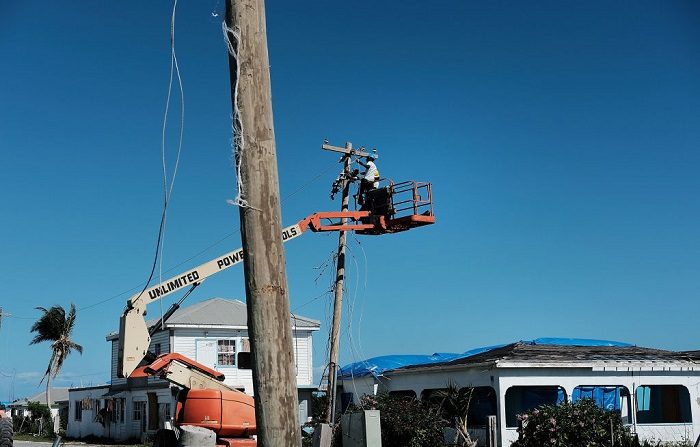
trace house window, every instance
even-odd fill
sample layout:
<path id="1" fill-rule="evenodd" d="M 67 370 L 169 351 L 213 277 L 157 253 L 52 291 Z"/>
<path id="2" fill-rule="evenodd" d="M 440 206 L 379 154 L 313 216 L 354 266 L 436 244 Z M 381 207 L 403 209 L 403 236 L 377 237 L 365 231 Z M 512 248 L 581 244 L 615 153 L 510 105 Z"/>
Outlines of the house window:
<path id="1" fill-rule="evenodd" d="M 160 405 L 159 403 L 160 419 L 162 421 L 167 421 L 171 419 L 171 408 L 170 403 L 161 403 Z"/>
<path id="2" fill-rule="evenodd" d="M 692 423 L 690 399 L 689 393 L 686 387 L 678 385 L 643 385 L 637 387 L 635 393 L 637 416 L 637 423 L 642 424 L 681 423 Z"/>
<path id="3" fill-rule="evenodd" d="M 136 421 L 141 421 L 144 415 L 145 406 L 145 402 L 133 402 L 133 420 Z"/>
<path id="4" fill-rule="evenodd" d="M 517 427 L 517 415 L 536 408 L 543 405 L 555 405 L 566 401 L 566 395 L 564 389 L 558 386 L 514 386 L 507 389 L 505 397 L 506 417 L 506 427 Z"/>
<path id="5" fill-rule="evenodd" d="M 114 422 L 124 423 L 125 403 L 125 398 L 117 398 L 113 400 L 114 416 Z"/>
<path id="6" fill-rule="evenodd" d="M 217 365 L 226 366 L 231 366 L 235 365 L 236 344 L 236 340 L 230 339 L 223 339 L 217 341 Z"/>
<path id="7" fill-rule="evenodd" d="M 159 356 L 162 352 L 162 348 L 161 343 L 156 343 L 154 346 L 154 352 L 156 356 Z"/>
<path id="8" fill-rule="evenodd" d="M 78 400 L 74 401 L 74 420 L 77 421 L 81 421 L 82 419 L 82 401 Z"/>

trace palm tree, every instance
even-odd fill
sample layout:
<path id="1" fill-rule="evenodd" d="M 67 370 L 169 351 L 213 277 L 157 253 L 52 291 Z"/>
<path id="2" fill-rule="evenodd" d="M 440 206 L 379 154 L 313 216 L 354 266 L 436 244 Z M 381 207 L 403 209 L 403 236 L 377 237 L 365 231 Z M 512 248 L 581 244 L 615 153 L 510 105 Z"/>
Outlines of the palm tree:
<path id="1" fill-rule="evenodd" d="M 455 436 L 452 445 L 457 445 L 471 447 L 475 447 L 478 443 L 472 440 L 468 431 L 468 416 L 474 388 L 460 388 L 455 382 L 449 381 L 446 389 L 437 391 L 437 397 L 441 399 L 440 408 L 443 417 L 449 421 L 451 426 L 455 429 Z"/>
<path id="2" fill-rule="evenodd" d="M 60 371 L 65 360 L 72 351 L 75 350 L 82 354 L 83 350 L 82 346 L 71 340 L 71 335 L 74 327 L 76 316 L 76 310 L 75 306 L 72 302 L 67 316 L 64 307 L 56 305 L 48 309 L 39 306 L 35 309 L 42 311 L 43 315 L 35 322 L 31 328 L 31 332 L 37 333 L 29 344 L 35 344 L 46 341 L 51 342 L 52 354 L 46 371 L 40 383 L 46 378 L 46 402 L 50 412 L 50 385 L 51 379 L 56 377 Z"/>

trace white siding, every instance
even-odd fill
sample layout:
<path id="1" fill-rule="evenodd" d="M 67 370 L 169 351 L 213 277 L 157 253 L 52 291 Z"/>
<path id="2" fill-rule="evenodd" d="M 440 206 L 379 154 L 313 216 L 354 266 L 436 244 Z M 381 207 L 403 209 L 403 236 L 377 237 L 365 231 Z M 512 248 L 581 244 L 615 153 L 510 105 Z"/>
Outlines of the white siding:
<path id="1" fill-rule="evenodd" d="M 111 365 L 111 384 L 114 386 L 125 385 L 127 379 L 119 378 L 117 373 L 118 367 L 118 340 L 114 339 L 111 343 L 112 344 Z"/>
<path id="2" fill-rule="evenodd" d="M 152 337 L 151 342 L 148 349 L 152 352 L 156 352 L 156 344 L 161 344 L 161 353 L 166 353 L 170 352 L 170 345 L 169 347 L 170 342 L 169 331 L 165 330 L 166 331 L 160 331 L 155 333 Z"/>
<path id="3" fill-rule="evenodd" d="M 105 387 L 86 389 L 80 389 L 76 391 L 70 390 L 69 395 L 68 420 L 67 421 L 66 434 L 72 438 L 80 438 L 88 436 L 105 436 L 107 430 L 97 419 L 96 408 L 81 410 L 81 420 L 76 420 L 76 407 L 84 399 L 100 399 L 103 394 L 107 393 L 109 388 Z"/>
<path id="4" fill-rule="evenodd" d="M 170 341 L 169 330 L 156 332 L 152 337 L 149 347 L 149 351 L 156 353 L 156 344 L 161 344 L 161 354 L 170 352 Z M 149 386 L 160 384 L 164 384 L 168 383 L 167 381 L 160 379 L 156 377 L 148 377 L 148 382 Z"/>
<path id="5" fill-rule="evenodd" d="M 221 329 L 202 329 L 174 328 L 173 351 L 197 361 L 196 341 L 203 339 L 241 339 L 249 337 L 247 330 Z M 309 385 L 313 382 L 312 357 L 312 332 L 307 330 L 294 331 L 294 348 L 297 371 L 297 385 Z M 234 366 L 216 365 L 216 369 L 226 376 L 225 383 L 233 387 L 245 389 L 247 393 L 252 394 L 253 390 L 252 374 L 251 370 L 240 370 Z M 239 342 L 238 349 L 242 346 Z"/>
<path id="6" fill-rule="evenodd" d="M 294 339 L 294 344 L 295 358 L 297 370 L 297 385 L 311 385 L 313 381 L 313 377 L 312 354 L 313 350 L 312 341 L 312 331 L 299 330 L 293 331 Z"/>
<path id="7" fill-rule="evenodd" d="M 104 394 L 108 392 L 108 387 L 90 389 L 80 389 L 69 392 L 69 410 L 67 432 L 67 436 L 78 439 L 90 436 L 104 437 L 121 441 L 129 439 L 140 439 L 143 432 L 141 422 L 134 419 L 134 403 L 139 401 L 147 402 L 147 392 L 155 393 L 159 404 L 170 403 L 171 414 L 175 407 L 175 400 L 169 388 L 149 389 L 143 389 L 131 391 L 124 391 L 108 398 L 124 399 L 124 421 L 114 420 L 103 425 L 96 418 L 96 408 L 82 410 L 81 420 L 75 420 L 75 407 L 84 399 L 100 399 L 104 406 Z M 149 406 L 145 403 L 145 413 L 141 416 L 145 418 L 147 427 Z M 160 418 L 160 429 L 164 418 Z M 155 430 L 145 430 L 151 434 Z"/>

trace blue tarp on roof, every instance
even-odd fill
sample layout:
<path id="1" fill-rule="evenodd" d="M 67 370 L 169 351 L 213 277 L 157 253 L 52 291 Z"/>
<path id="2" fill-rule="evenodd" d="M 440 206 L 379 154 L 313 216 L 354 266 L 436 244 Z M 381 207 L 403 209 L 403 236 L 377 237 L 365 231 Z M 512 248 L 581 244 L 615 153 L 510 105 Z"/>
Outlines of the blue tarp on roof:
<path id="1" fill-rule="evenodd" d="M 359 377 L 370 375 L 377 377 L 387 371 L 412 366 L 421 366 L 448 362 L 467 358 L 502 347 L 508 344 L 501 344 L 477 348 L 460 353 L 435 353 L 431 355 L 393 355 L 379 356 L 347 365 L 341 368 L 338 374 L 342 378 Z M 580 346 L 598 347 L 602 346 L 617 347 L 626 347 L 634 345 L 626 343 L 607 340 L 564 338 L 538 338 L 533 340 L 519 341 L 523 343 L 537 345 Z"/>
<path id="2" fill-rule="evenodd" d="M 341 368 L 339 372 L 339 377 L 359 377 L 368 375 L 379 376 L 386 371 L 414 365 L 424 365 L 447 362 L 452 360 L 459 354 L 451 353 L 436 353 L 432 355 L 392 355 L 380 356 L 347 365 Z"/>
<path id="3" fill-rule="evenodd" d="M 576 346 L 599 347 L 603 346 L 612 347 L 629 347 L 634 345 L 628 343 L 606 340 L 589 339 L 569 338 L 548 338 L 538 338 L 531 341 L 530 343 L 536 345 L 546 345 L 569 346 Z M 527 343 L 525 340 L 523 343 Z"/>

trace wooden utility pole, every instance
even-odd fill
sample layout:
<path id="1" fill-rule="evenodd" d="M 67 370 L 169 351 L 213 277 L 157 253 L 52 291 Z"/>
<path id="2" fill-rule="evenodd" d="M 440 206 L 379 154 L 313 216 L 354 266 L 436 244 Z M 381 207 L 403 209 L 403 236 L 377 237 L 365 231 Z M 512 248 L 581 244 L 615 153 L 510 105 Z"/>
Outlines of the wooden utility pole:
<path id="1" fill-rule="evenodd" d="M 334 307 L 330 341 L 330 352 L 328 368 L 328 386 L 327 393 L 328 399 L 325 423 L 333 424 L 335 420 L 337 369 L 339 346 L 339 333 L 341 317 L 345 270 L 346 232 L 341 230 L 339 236 L 339 244 L 337 254 L 337 265 L 336 278 L 334 286 Z M 341 212 L 348 211 L 349 203 L 350 173 L 351 155 L 365 156 L 369 155 L 363 151 L 353 151 L 351 142 L 347 142 L 344 148 L 336 147 L 324 143 L 322 149 L 344 154 L 341 160 L 343 164 L 342 183 L 342 199 Z M 347 219 L 341 218 L 341 225 L 346 225 Z"/>
<path id="2" fill-rule="evenodd" d="M 260 447 L 293 447 L 302 445 L 298 416 L 298 401 L 285 262 L 281 233 L 281 216 L 267 45 L 264 0 L 226 0 L 226 35 L 229 46 L 229 60 L 237 165 L 239 175 L 240 215 L 243 248 L 246 254 L 244 265 L 248 318 L 248 326 L 251 350 L 258 443 Z"/>
<path id="3" fill-rule="evenodd" d="M 337 262 L 336 278 L 334 288 L 334 302 L 332 326 L 330 342 L 330 355 L 328 367 L 328 403 L 326 417 L 326 422 L 333 424 L 335 419 L 336 389 L 338 353 L 339 349 L 339 329 L 340 327 L 345 271 L 346 231 L 339 231 L 339 244 L 336 258 Z M 347 177 L 350 175 L 350 155 L 343 156 L 343 172 L 342 199 L 341 212 L 348 211 L 349 201 L 349 192 L 350 182 Z M 352 144 L 346 142 L 345 149 L 352 149 Z M 341 225 L 346 225 L 347 219 L 345 218 L 341 218 Z"/>

